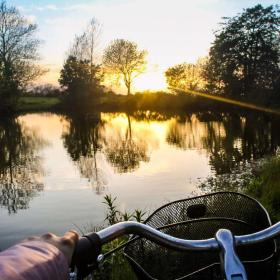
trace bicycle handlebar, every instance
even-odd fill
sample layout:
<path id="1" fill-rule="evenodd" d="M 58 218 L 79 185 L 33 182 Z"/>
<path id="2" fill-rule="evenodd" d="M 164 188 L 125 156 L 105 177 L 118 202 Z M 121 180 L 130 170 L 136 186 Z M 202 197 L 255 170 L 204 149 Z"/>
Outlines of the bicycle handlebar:
<path id="1" fill-rule="evenodd" d="M 187 240 L 171 236 L 151 227 L 147 225 L 136 222 L 129 221 L 127 222 L 122 222 L 108 227 L 95 233 L 91 233 L 79 239 L 73 259 L 73 263 L 79 267 L 85 269 L 85 266 L 93 263 L 97 258 L 101 251 L 101 246 L 121 236 L 128 234 L 132 234 L 144 237 L 162 246 L 181 251 L 187 251 L 191 250 L 195 251 L 208 250 L 218 250 L 221 246 L 217 239 L 217 237 L 203 240 Z M 268 240 L 280 235 L 280 221 L 270 227 L 255 233 L 239 236 L 234 236 L 234 244 L 238 246 L 254 244 Z"/>

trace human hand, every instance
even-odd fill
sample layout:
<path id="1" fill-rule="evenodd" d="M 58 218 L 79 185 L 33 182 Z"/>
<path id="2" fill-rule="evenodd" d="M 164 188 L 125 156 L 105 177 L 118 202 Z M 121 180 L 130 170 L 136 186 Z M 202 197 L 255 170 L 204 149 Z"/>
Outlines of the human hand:
<path id="1" fill-rule="evenodd" d="M 48 243 L 58 248 L 65 256 L 67 260 L 69 265 L 70 265 L 72 257 L 76 244 L 78 240 L 79 236 L 77 232 L 73 230 L 72 230 L 65 233 L 64 236 L 60 237 L 54 234 L 50 233 L 45 234 L 41 236 L 30 237 L 25 240 L 32 241 L 43 241 Z"/>

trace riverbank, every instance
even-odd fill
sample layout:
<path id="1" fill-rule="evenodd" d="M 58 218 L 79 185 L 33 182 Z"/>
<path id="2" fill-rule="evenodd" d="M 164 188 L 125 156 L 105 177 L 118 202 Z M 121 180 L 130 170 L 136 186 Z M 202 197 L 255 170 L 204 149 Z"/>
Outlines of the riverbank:
<path id="1" fill-rule="evenodd" d="M 269 214 L 273 223 L 280 221 L 280 155 L 277 151 L 275 156 L 267 157 L 263 159 L 256 161 L 244 163 L 228 174 L 222 174 L 210 177 L 199 185 L 198 188 L 204 193 L 223 191 L 232 191 L 244 193 L 256 199 L 265 207 Z"/>
<path id="2" fill-rule="evenodd" d="M 18 113 L 48 111 L 54 111 L 77 112 L 77 111 L 86 112 L 100 111 L 107 112 L 122 112 L 120 111 L 131 112 L 141 110 L 145 110 L 161 112 L 210 111 L 219 111 L 240 110 L 252 110 L 267 113 L 280 114 L 280 111 L 278 106 L 274 104 L 255 104 L 252 102 L 222 98 L 205 94 L 184 93 L 174 94 L 163 92 L 144 92 L 126 96 L 128 95 L 120 95 L 112 93 L 103 93 L 98 96 L 91 99 L 84 100 L 80 99 L 74 100 L 66 99 L 59 96 L 55 97 L 41 96 L 20 96 L 17 108 Z"/>
<path id="3" fill-rule="evenodd" d="M 18 112 L 36 112 L 53 110 L 57 109 L 58 105 L 61 104 L 61 98 L 57 97 L 44 97 L 40 96 L 36 97 L 26 96 L 24 96 L 19 98 L 17 109 Z"/>
<path id="4" fill-rule="evenodd" d="M 216 176 L 210 177 L 198 187 L 205 192 L 203 193 L 221 191 L 235 191 L 244 193 L 258 200 L 266 209 L 270 215 L 273 223 L 280 221 L 280 154 L 257 162 L 251 163 L 243 166 L 243 171 L 236 172 L 222 176 Z M 121 253 L 120 251 L 117 251 L 107 259 L 106 262 L 99 271 L 95 273 L 96 278 L 100 280 L 107 279 L 113 279 L 117 280 L 128 279 L 136 279 L 127 261 Z M 121 213 L 115 203 L 116 198 L 112 200 L 112 197 L 107 195 L 104 199 L 107 206 L 106 219 L 111 224 L 121 221 L 129 220 L 135 216 L 126 214 L 126 218 L 119 219 L 117 216 Z M 105 246 L 103 253 L 107 253 L 127 241 L 125 238 L 121 238 L 110 243 Z M 108 198 L 110 199 L 108 204 Z M 121 266 L 123 269 L 119 269 Z"/>

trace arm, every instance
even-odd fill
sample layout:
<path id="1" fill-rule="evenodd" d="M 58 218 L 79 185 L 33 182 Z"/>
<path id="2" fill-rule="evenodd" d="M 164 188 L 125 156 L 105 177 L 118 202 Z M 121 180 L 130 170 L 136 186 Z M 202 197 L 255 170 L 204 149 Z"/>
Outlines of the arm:
<path id="1" fill-rule="evenodd" d="M 0 280 L 60 280 L 67 279 L 69 265 L 78 237 L 77 233 L 73 232 L 68 232 L 62 237 L 58 237 L 52 234 L 47 234 L 40 237 L 33 237 L 21 242 L 1 253 L 0 254 Z"/>

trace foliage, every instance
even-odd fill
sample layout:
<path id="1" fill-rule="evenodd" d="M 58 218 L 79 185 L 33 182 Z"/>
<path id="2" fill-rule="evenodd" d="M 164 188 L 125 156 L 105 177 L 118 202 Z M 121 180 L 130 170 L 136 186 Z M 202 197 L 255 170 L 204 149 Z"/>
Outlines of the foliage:
<path id="1" fill-rule="evenodd" d="M 251 195 L 258 199 L 265 207 L 271 215 L 273 221 L 276 222 L 280 220 L 280 171 L 279 173 L 280 167 L 280 156 L 279 154 L 270 159 L 266 160 L 264 164 L 261 166 L 256 175 L 251 181 L 247 188 L 246 192 Z"/>
<path id="2" fill-rule="evenodd" d="M 94 272 L 94 279 L 104 280 L 110 279 L 119 280 L 132 279 L 130 280 L 137 279 L 132 271 L 130 266 L 127 261 L 124 257 L 120 249 L 114 252 L 109 254 L 105 259 L 98 271 Z M 116 197 L 113 198 L 111 195 L 104 195 L 104 203 L 107 207 L 106 221 L 111 225 L 123 221 L 135 220 L 139 222 L 143 222 L 143 218 L 146 213 L 141 210 L 136 209 L 133 213 L 121 212 L 116 205 Z M 113 241 L 103 247 L 103 254 L 105 254 L 124 244 L 128 240 L 128 236 L 124 236 Z"/>
<path id="3" fill-rule="evenodd" d="M 106 68 L 110 73 L 122 76 L 126 87 L 127 87 L 128 96 L 131 92 L 131 86 L 134 79 L 140 74 L 144 72 L 145 68 L 146 62 L 145 58 L 147 53 L 143 50 L 138 50 L 138 47 L 136 43 L 127 40 L 121 39 L 117 39 L 113 41 L 106 49 L 104 53 L 103 61 Z"/>
<path id="4" fill-rule="evenodd" d="M 100 32 L 100 25 L 96 20 L 92 19 L 84 32 L 80 35 L 76 35 L 73 43 L 68 53 L 68 56 L 61 71 L 59 82 L 61 86 L 67 89 L 68 99 L 75 107 L 78 104 L 87 104 L 90 99 L 97 96 L 101 89 L 101 83 L 103 76 L 100 65 L 98 63 L 97 52 L 96 48 L 98 44 L 98 39 Z"/>
<path id="5" fill-rule="evenodd" d="M 223 174 L 208 178 L 199 185 L 199 189 L 204 193 L 220 191 L 235 191 L 247 194 L 257 199 L 268 211 L 274 223 L 280 220 L 280 157 L 278 153 L 277 155 L 266 159 L 254 162 L 248 163 L 235 169 L 229 174 Z"/>
<path id="6" fill-rule="evenodd" d="M 208 82 L 208 89 L 228 94 L 246 95 L 256 89 L 269 90 L 276 90 L 277 86 L 277 80 L 279 83 L 280 67 L 280 21 L 279 12 L 276 7 L 271 6 L 264 8 L 260 5 L 256 5 L 255 7 L 246 9 L 240 15 L 230 18 L 226 18 L 222 26 L 221 30 L 217 31 L 213 45 L 210 50 L 210 57 L 204 74 Z"/>
<path id="7" fill-rule="evenodd" d="M 39 44 L 39 40 L 35 38 L 35 33 L 37 29 L 37 25 L 29 22 L 27 19 L 20 15 L 19 11 L 16 8 L 7 6 L 5 1 L 0 2 L 0 81 L 0 93 L 1 103 L 8 106 L 9 104 L 13 106 L 16 102 L 19 91 L 25 87 L 30 82 L 42 74 L 42 70 L 33 63 L 38 59 L 38 54 L 37 52 Z"/>
<path id="8" fill-rule="evenodd" d="M 147 213 L 139 209 L 135 209 L 133 213 L 130 214 L 126 212 L 121 212 L 116 205 L 116 197 L 113 198 L 110 194 L 104 196 L 104 200 L 103 202 L 107 207 L 107 212 L 105 220 L 110 224 L 108 225 L 112 225 L 119 222 L 126 221 L 134 220 L 138 222 L 142 222 L 144 221 L 144 217 Z"/>
<path id="9" fill-rule="evenodd" d="M 200 59 L 196 64 L 192 64 L 186 63 L 176 65 L 167 69 L 166 73 L 165 71 L 165 76 L 168 84 L 170 88 L 172 88 L 184 90 L 202 90 L 204 87 L 204 83 L 205 83 L 202 76 L 202 71 L 204 63 L 204 60 Z"/>
<path id="10" fill-rule="evenodd" d="M 77 108 L 77 105 L 82 106 L 88 104 L 88 101 L 94 97 L 96 97 L 100 91 L 100 84 L 102 77 L 101 73 L 101 69 L 99 65 L 92 65 L 86 60 L 80 60 L 75 57 L 70 55 L 64 64 L 60 77 L 59 81 L 60 85 L 66 88 L 68 93 L 67 97 L 69 102 Z"/>
<path id="11" fill-rule="evenodd" d="M 77 57 L 70 55 L 67 59 L 61 71 L 61 76 L 59 80 L 61 86 L 66 87 L 70 93 L 76 93 L 80 90 L 85 89 L 89 89 L 92 87 L 97 87 L 100 82 L 100 76 L 98 75 L 100 70 L 100 66 L 90 66 L 89 61 L 85 60 L 79 60 Z"/>

